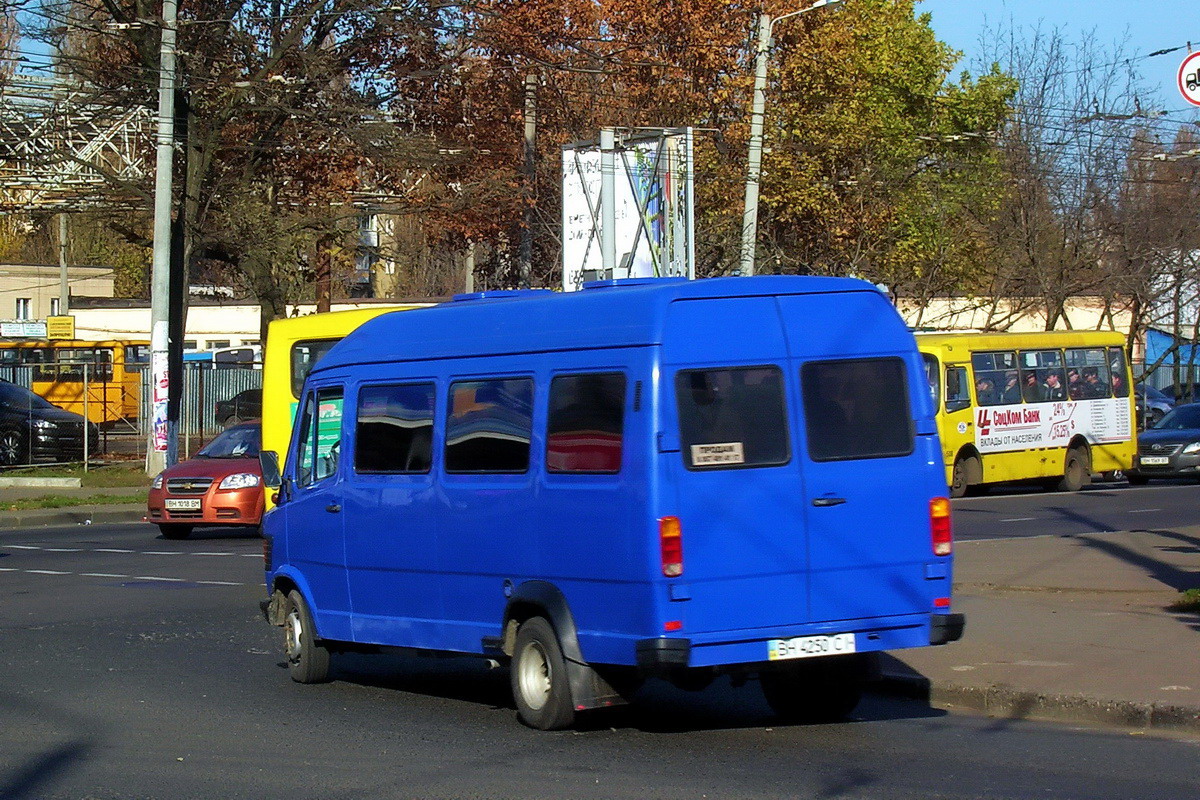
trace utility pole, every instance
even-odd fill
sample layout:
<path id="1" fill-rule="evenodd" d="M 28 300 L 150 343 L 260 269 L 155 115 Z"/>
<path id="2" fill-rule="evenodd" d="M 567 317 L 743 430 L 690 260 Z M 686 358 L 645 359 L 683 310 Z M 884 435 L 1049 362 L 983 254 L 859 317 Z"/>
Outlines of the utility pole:
<path id="1" fill-rule="evenodd" d="M 520 288 L 529 288 L 532 264 L 534 212 L 533 204 L 536 175 L 536 150 L 537 102 L 536 92 L 538 84 L 538 75 L 530 74 L 525 76 L 524 89 L 524 165 L 526 180 L 524 221 L 519 250 Z"/>
<path id="2" fill-rule="evenodd" d="M 58 315 L 67 315 L 69 311 L 69 288 L 67 258 L 67 216 L 65 212 L 58 214 L 59 261 L 60 273 L 59 300 Z"/>
<path id="3" fill-rule="evenodd" d="M 763 128 L 768 58 L 773 26 L 782 20 L 809 12 L 825 6 L 837 4 L 843 0 L 817 0 L 813 4 L 803 9 L 772 18 L 765 12 L 758 14 L 754 93 L 752 99 L 751 124 L 740 258 L 740 274 L 746 276 L 755 275 L 758 205 L 763 145 Z"/>
<path id="4" fill-rule="evenodd" d="M 615 157 L 616 153 L 615 128 L 602 128 L 600 138 L 601 170 L 601 182 L 600 203 L 601 209 L 600 246 L 602 262 L 602 279 L 611 279 L 615 277 L 616 257 L 615 203 L 616 171 Z"/>
<path id="5" fill-rule="evenodd" d="M 163 0 L 163 22 L 160 47 L 160 71 L 156 149 L 156 180 L 155 184 L 151 294 L 151 424 L 146 460 L 146 474 L 155 475 L 167 466 L 169 441 L 177 436 L 176 426 L 171 424 L 169 417 L 169 325 L 172 219 L 172 172 L 174 149 L 174 125 L 175 109 L 177 0 Z"/>

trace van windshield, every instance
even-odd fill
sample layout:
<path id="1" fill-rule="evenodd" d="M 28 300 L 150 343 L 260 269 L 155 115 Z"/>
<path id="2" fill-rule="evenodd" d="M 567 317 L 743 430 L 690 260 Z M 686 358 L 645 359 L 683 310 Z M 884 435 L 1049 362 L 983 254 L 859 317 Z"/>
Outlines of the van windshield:
<path id="1" fill-rule="evenodd" d="M 786 464 L 790 458 L 789 442 L 781 369 L 774 367 L 757 367 L 741 369 L 716 369 L 681 371 L 676 375 L 676 390 L 683 458 L 688 469 L 700 469 L 752 467 Z"/>

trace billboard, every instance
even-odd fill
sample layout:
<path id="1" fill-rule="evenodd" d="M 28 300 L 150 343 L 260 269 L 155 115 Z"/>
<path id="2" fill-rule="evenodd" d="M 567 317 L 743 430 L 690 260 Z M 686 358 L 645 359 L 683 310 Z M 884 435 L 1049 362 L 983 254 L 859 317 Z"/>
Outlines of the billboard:
<path id="1" fill-rule="evenodd" d="M 608 278 L 694 276 L 693 195 L 693 137 L 691 127 L 618 138 L 614 156 L 615 192 L 611 200 L 616 242 L 616 261 L 611 271 L 604 269 L 601 247 L 601 232 L 604 204 L 610 201 L 602 196 L 602 152 L 597 142 L 564 145 L 562 166 L 563 290 L 578 290 L 585 281 Z"/>

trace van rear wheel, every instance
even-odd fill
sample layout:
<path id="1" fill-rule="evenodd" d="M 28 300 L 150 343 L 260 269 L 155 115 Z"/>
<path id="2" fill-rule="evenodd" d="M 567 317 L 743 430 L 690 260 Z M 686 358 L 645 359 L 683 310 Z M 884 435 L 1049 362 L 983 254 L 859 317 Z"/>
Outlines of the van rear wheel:
<path id="1" fill-rule="evenodd" d="M 542 730 L 560 730 L 568 727 L 574 722 L 575 712 L 571 698 L 565 660 L 554 630 L 550 623 L 542 617 L 533 617 L 520 625 L 517 633 L 510 673 L 512 691 L 520 720 L 531 727 Z"/>
<path id="2" fill-rule="evenodd" d="M 762 671 L 760 682 L 765 699 L 777 716 L 788 722 L 805 723 L 832 722 L 842 720 L 851 713 L 861 700 L 866 678 L 866 660 L 859 656 L 831 656 L 817 658 L 792 667 Z"/>

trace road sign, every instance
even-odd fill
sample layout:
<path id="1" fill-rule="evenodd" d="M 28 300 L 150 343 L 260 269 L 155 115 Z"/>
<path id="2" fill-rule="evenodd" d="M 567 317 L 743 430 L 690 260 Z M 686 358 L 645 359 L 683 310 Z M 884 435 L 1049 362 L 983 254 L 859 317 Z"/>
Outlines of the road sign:
<path id="1" fill-rule="evenodd" d="M 63 316 L 51 316 L 47 317 L 46 322 L 47 329 L 46 336 L 50 339 L 75 339 L 75 317 L 71 315 L 65 315 Z"/>
<path id="2" fill-rule="evenodd" d="M 1200 51 L 1189 54 L 1181 63 L 1178 74 L 1178 86 L 1185 99 L 1191 104 L 1200 106 Z"/>

